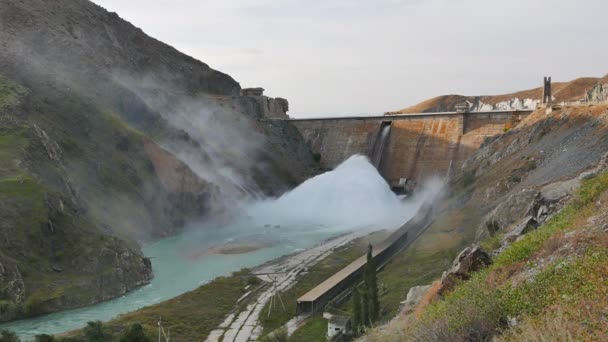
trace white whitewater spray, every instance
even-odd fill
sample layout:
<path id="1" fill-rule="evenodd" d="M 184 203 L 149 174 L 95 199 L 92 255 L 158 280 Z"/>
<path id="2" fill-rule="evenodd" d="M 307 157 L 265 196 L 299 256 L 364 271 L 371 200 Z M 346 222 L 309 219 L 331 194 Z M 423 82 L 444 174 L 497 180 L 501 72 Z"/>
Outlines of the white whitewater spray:
<path id="1" fill-rule="evenodd" d="M 405 199 L 394 194 L 386 182 L 370 162 L 366 156 L 354 155 L 333 170 L 309 179 L 291 191 L 276 199 L 264 200 L 246 206 L 246 213 L 253 222 L 287 227 L 305 224 L 314 224 L 332 227 L 339 226 L 346 230 L 353 230 L 366 227 L 383 228 L 394 228 L 406 222 L 416 211 L 424 201 L 441 190 L 441 181 L 435 180 L 426 183 L 422 191 L 412 198 Z"/>

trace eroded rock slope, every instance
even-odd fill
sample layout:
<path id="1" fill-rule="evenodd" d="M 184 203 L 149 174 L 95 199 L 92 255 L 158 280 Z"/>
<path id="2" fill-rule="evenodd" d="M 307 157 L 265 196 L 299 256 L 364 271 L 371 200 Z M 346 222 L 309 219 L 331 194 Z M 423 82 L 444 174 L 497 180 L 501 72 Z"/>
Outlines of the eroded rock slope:
<path id="1" fill-rule="evenodd" d="M 287 102 L 260 96 L 240 96 L 240 84 L 227 75 L 154 39 L 121 18 L 86 0 L 31 1 L 0 1 L 0 321 L 85 305 L 118 296 L 149 281 L 152 277 L 150 261 L 144 258 L 137 243 L 177 233 L 188 221 L 229 216 L 235 200 L 243 197 L 277 194 L 308 177 L 316 168 L 312 156 L 296 129 L 286 122 L 267 123 L 265 117 L 285 115 Z"/>

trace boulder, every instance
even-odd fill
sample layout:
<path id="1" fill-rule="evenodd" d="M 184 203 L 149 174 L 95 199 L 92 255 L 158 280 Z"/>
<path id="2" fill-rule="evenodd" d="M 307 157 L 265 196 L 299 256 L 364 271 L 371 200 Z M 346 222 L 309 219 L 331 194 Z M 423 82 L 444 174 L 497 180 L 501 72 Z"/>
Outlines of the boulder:
<path id="1" fill-rule="evenodd" d="M 544 203 L 551 203 L 556 202 L 567 196 L 568 196 L 575 192 L 580 186 L 582 182 L 577 178 L 568 180 L 555 182 L 544 186 L 540 191 L 541 197 Z"/>
<path id="2" fill-rule="evenodd" d="M 408 293 L 406 297 L 406 300 L 400 303 L 402 306 L 402 312 L 406 314 L 412 312 L 421 301 L 425 294 L 431 287 L 431 285 L 425 285 L 423 286 L 415 286 L 409 289 Z"/>
<path id="3" fill-rule="evenodd" d="M 455 259 L 451 268 L 442 275 L 441 284 L 438 293 L 441 295 L 451 290 L 459 280 L 466 280 L 470 278 L 472 273 L 477 271 L 491 264 L 492 262 L 490 257 L 481 247 L 474 245 L 464 249 Z"/>
<path id="4" fill-rule="evenodd" d="M 531 215 L 537 202 L 538 191 L 533 189 L 522 189 L 522 190 L 512 194 L 498 204 L 489 214 L 485 216 L 477 230 L 477 239 L 480 240 L 499 231 L 503 231 L 514 224 L 527 215 Z M 492 225 L 496 231 L 492 232 L 487 231 L 490 225 Z"/>
<path id="5" fill-rule="evenodd" d="M 504 236 L 501 242 L 501 246 L 506 246 L 513 242 L 522 235 L 526 234 L 532 230 L 536 229 L 539 225 L 537 220 L 532 216 L 528 216 L 521 221 L 517 226 Z"/>

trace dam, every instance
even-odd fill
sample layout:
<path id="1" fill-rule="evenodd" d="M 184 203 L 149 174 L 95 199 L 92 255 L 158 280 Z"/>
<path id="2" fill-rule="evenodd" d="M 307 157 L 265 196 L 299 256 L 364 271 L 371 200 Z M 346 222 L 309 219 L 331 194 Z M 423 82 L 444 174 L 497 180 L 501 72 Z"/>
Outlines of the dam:
<path id="1" fill-rule="evenodd" d="M 461 167 L 464 162 L 487 138 L 504 133 L 530 114 L 533 110 L 510 110 L 506 111 L 471 112 L 449 112 L 370 116 L 359 116 L 324 118 L 284 119 L 268 119 L 272 120 L 287 120 L 296 126 L 311 149 L 318 157 L 322 167 L 332 169 L 352 155 L 357 154 L 367 155 L 390 185 L 397 186 L 406 182 L 419 182 L 432 175 L 444 175 Z"/>

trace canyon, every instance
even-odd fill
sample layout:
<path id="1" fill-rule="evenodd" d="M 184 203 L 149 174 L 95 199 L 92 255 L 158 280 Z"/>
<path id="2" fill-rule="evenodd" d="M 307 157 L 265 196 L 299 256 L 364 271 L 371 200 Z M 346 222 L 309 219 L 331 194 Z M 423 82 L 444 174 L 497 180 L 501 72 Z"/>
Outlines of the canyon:
<path id="1" fill-rule="evenodd" d="M 355 261 L 359 277 L 365 263 L 360 251 L 386 230 L 405 226 L 405 234 L 389 235 L 389 241 L 407 240 L 407 246 L 384 245 L 382 260 L 382 320 L 389 320 L 412 287 L 425 285 L 423 293 L 439 287 L 431 281 L 452 282 L 442 271 L 481 244 L 497 259 L 516 240 L 549 221 L 581 196 L 575 189 L 593 186 L 582 217 L 596 228 L 606 220 L 588 214 L 605 209 L 596 190 L 608 187 L 603 175 L 607 152 L 608 75 L 554 83 L 550 103 L 542 103 L 543 88 L 490 96 L 442 95 L 384 115 L 310 118 L 289 118 L 289 101 L 265 96 L 262 88 L 244 88 L 235 79 L 155 39 L 115 14 L 87 0 L 1 1 L 0 7 L 0 322 L 12 322 L 33 338 L 39 327 L 57 334 L 83 326 L 90 317 L 109 321 L 114 338 L 130 324 L 142 323 L 150 336 L 160 313 L 172 313 L 178 333 L 191 339 L 212 338 L 257 339 L 287 323 L 263 319 L 268 301 L 278 292 L 269 285 L 276 279 L 240 268 L 255 267 L 261 272 L 283 272 L 280 289 L 296 299 L 338 270 Z M 418 221 L 402 222 L 415 215 L 421 204 L 417 196 L 433 178 L 445 182 L 443 197 L 435 197 L 432 211 L 419 211 Z M 455 285 L 451 283 L 436 294 L 437 301 L 448 298 Z M 501 312 L 501 320 L 487 336 L 496 335 L 509 316 Z M 260 287 L 260 301 L 249 296 L 252 284 Z M 339 285 L 340 293 L 357 282 L 355 277 Z M 503 264 L 509 267 L 526 279 L 522 265 Z M 603 236 L 594 230 L 593 238 L 603 244 Z M 78 319 L 67 309 L 80 309 Z M 199 308 L 194 320 L 185 316 Z M 391 325 L 379 329 L 401 330 Z"/>

